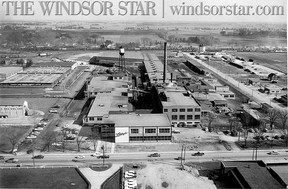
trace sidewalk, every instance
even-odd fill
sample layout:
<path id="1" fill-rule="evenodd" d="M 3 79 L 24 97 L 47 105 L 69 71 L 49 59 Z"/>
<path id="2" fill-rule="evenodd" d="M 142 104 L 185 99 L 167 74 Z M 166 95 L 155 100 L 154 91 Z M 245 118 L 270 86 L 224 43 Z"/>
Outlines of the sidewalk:
<path id="1" fill-rule="evenodd" d="M 90 182 L 91 186 L 91 189 L 101 189 L 101 185 L 111 176 L 123 165 L 120 164 L 113 164 L 111 168 L 105 171 L 93 171 L 92 169 L 88 168 L 79 168 L 80 171 L 86 179 Z"/>

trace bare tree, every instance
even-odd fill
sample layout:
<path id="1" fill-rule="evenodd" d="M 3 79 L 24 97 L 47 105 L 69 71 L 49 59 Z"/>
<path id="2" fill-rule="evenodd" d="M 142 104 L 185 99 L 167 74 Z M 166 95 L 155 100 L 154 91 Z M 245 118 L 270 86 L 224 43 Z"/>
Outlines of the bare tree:
<path id="1" fill-rule="evenodd" d="M 62 127 L 61 130 L 60 135 L 59 133 L 60 136 L 61 144 L 63 152 L 65 151 L 66 147 L 66 142 L 67 144 L 66 138 L 67 140 L 68 132 L 69 132 L 66 128 Z"/>
<path id="2" fill-rule="evenodd" d="M 99 140 L 99 136 L 97 131 L 96 128 L 91 128 L 92 132 L 91 131 L 90 139 L 92 140 L 94 148 L 94 151 L 96 151 L 97 140 L 98 141 Z"/>
<path id="3" fill-rule="evenodd" d="M 210 112 L 205 116 L 204 120 L 206 120 L 208 129 L 210 132 L 212 128 L 211 129 L 212 122 L 216 119 L 216 115 L 212 112 Z"/>
<path id="4" fill-rule="evenodd" d="M 83 136 L 77 136 L 76 140 L 78 151 L 79 152 L 80 152 L 82 143 L 83 141 L 82 142 Z"/>
<path id="5" fill-rule="evenodd" d="M 51 146 L 54 141 L 55 143 L 56 137 L 56 133 L 54 132 L 50 132 L 46 134 L 41 137 L 41 138 L 43 142 L 43 147 L 42 149 L 43 151 L 47 148 L 48 153 L 50 149 L 50 145 Z"/>
<path id="6" fill-rule="evenodd" d="M 238 121 L 237 118 L 238 117 L 231 117 L 231 119 L 230 117 L 228 121 L 229 123 L 229 130 L 232 131 L 233 127 L 234 127 L 236 122 Z"/>
<path id="7" fill-rule="evenodd" d="M 257 144 L 260 144 L 260 141 L 264 133 L 263 130 L 264 132 L 264 128 L 266 128 L 266 126 L 267 120 L 265 119 L 260 119 L 260 123 L 258 132 L 255 133 L 256 137 L 255 135 L 255 139 L 257 142 Z"/>
<path id="8" fill-rule="evenodd" d="M 284 110 L 279 111 L 279 119 L 281 123 L 283 131 L 284 130 L 285 130 L 287 126 L 288 116 L 288 110 L 286 109 L 282 109 Z"/>
<path id="9" fill-rule="evenodd" d="M 279 115 L 278 111 L 274 109 L 270 109 L 267 114 L 266 114 L 269 120 L 270 126 L 271 131 L 273 128 L 273 126 L 277 120 L 279 116 Z"/>
<path id="10" fill-rule="evenodd" d="M 4 131 L 5 135 L 5 136 L 9 141 L 12 147 L 11 150 L 11 152 L 12 154 L 18 142 L 18 138 L 17 133 L 13 130 L 14 129 L 10 127 L 6 127 Z"/>

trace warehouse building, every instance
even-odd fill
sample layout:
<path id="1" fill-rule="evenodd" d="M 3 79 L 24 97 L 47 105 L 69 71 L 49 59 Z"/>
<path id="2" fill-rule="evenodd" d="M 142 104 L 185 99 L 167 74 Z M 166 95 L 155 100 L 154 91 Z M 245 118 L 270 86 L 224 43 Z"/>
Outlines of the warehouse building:
<path id="1" fill-rule="evenodd" d="M 23 86 L 28 87 L 26 86 L 35 87 L 39 87 L 52 88 L 59 83 L 65 78 L 72 72 L 71 67 L 67 65 L 66 67 L 56 67 L 51 66 L 45 67 L 31 67 L 23 71 L 17 73 L 0 83 L 0 86 L 5 87 L 18 86 Z"/>

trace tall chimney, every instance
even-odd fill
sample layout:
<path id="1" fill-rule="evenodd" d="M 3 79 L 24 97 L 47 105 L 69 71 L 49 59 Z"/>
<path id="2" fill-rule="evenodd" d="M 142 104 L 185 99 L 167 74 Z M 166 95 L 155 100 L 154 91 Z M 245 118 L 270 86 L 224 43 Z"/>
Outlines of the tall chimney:
<path id="1" fill-rule="evenodd" d="M 167 82 L 166 81 L 166 77 L 167 67 L 167 42 L 164 42 L 164 63 L 163 78 L 163 83 Z"/>

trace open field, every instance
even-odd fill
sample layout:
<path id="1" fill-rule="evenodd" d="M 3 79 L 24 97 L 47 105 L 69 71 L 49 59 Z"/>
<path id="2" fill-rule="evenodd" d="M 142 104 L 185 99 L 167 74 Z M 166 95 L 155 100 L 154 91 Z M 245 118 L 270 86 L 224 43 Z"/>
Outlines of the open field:
<path id="1" fill-rule="evenodd" d="M 38 168 L 16 168 L 12 169 L 0 169 L 0 188 L 39 188 L 68 189 L 73 188 L 82 189 L 86 189 L 88 185 L 85 181 L 79 174 L 75 168 L 44 168 L 46 169 Z"/>
<path id="2" fill-rule="evenodd" d="M 54 105 L 58 100 L 57 98 L 2 98 L 6 103 L 13 102 L 15 103 L 15 101 L 20 102 L 18 103 L 23 104 L 25 100 L 26 102 L 27 100 L 28 104 L 29 109 L 42 111 L 43 112 L 47 112 L 50 108 L 50 107 Z"/>
<path id="3" fill-rule="evenodd" d="M 243 57 L 243 58 L 247 60 L 249 59 L 253 59 L 255 63 L 259 63 L 260 64 L 279 71 L 287 74 L 287 53 L 271 53 L 253 52 L 236 52 L 232 54 L 234 54 L 237 56 Z"/>
<path id="4" fill-rule="evenodd" d="M 142 43 L 146 38 L 146 40 L 148 39 L 152 41 L 156 41 L 156 40 L 161 42 L 165 41 L 163 39 L 156 35 L 151 32 L 151 34 L 137 34 L 127 35 L 123 34 L 117 35 L 103 35 L 101 36 L 105 38 L 105 40 L 110 40 L 116 43 L 125 43 L 129 42 Z"/>
<path id="5" fill-rule="evenodd" d="M 0 151 L 6 151 L 11 150 L 12 146 L 10 142 L 8 137 L 16 138 L 16 140 L 19 140 L 28 130 L 32 128 L 32 126 L 10 126 L 8 130 L 9 135 L 8 133 L 7 135 L 7 127 L 1 126 L 0 126 Z M 1 181 L 0 184 L 1 186 Z"/>

